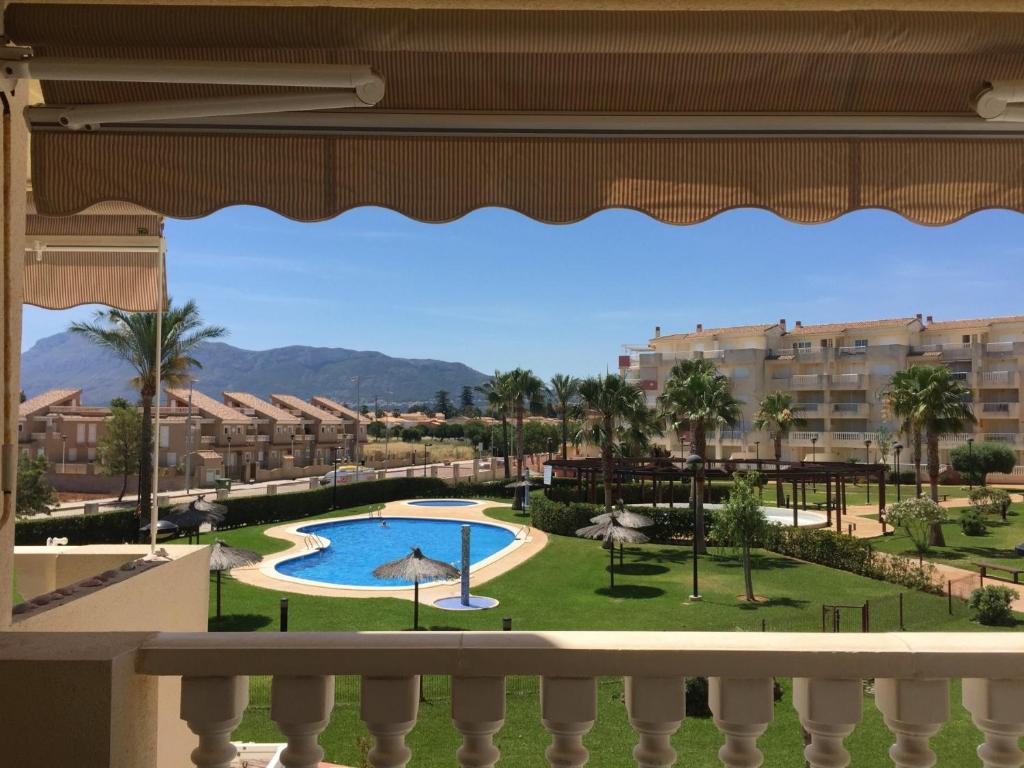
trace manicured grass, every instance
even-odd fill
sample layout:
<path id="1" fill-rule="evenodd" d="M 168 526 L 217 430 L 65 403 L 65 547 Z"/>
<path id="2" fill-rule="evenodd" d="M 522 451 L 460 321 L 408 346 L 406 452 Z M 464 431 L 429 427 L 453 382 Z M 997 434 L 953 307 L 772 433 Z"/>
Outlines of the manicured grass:
<path id="1" fill-rule="evenodd" d="M 872 484 L 870 490 L 870 503 L 868 499 L 868 489 L 862 481 L 859 485 L 847 484 L 846 493 L 848 506 L 855 506 L 871 504 L 878 505 L 877 484 Z M 967 486 L 939 485 L 940 496 L 947 495 L 950 499 L 967 497 L 970 491 Z M 818 484 L 815 491 L 813 484 L 807 484 L 807 501 L 809 505 L 818 502 L 825 503 L 826 496 L 822 485 Z M 763 496 L 766 504 L 774 506 L 776 499 L 775 482 L 768 482 L 765 487 Z M 896 484 L 886 484 L 886 504 L 893 504 L 896 499 Z M 914 484 L 903 483 L 902 488 L 901 498 L 909 498 L 914 496 Z M 792 502 L 792 484 L 786 484 L 784 494 L 789 497 Z M 928 494 L 928 485 L 926 481 L 923 485 L 924 493 Z M 801 494 L 801 503 L 803 498 Z"/>
<path id="2" fill-rule="evenodd" d="M 991 562 L 1024 569 L 1024 556 L 1014 553 L 1014 547 L 1024 541 L 1024 503 L 1013 503 L 1010 508 L 1007 521 L 1003 522 L 997 514 L 987 518 L 988 531 L 983 536 L 969 536 L 963 533 L 959 524 L 961 509 L 950 509 L 948 513 L 951 520 L 943 525 L 943 532 L 947 547 L 934 547 L 925 555 L 926 559 L 978 572 L 975 562 Z M 879 551 L 907 554 L 917 557 L 917 553 L 909 537 L 902 530 L 893 535 L 872 540 Z"/>
<path id="3" fill-rule="evenodd" d="M 521 566 L 474 590 L 502 601 L 498 610 L 456 614 L 422 606 L 420 623 L 432 629 L 499 630 L 502 616 L 511 616 L 516 630 L 725 630 L 760 631 L 763 619 L 767 630 L 821 630 L 821 603 L 859 605 L 870 600 L 873 630 L 897 627 L 898 587 L 763 552 L 755 552 L 754 590 L 771 601 L 752 607 L 735 600 L 742 589 L 742 572 L 732 552 L 712 552 L 701 560 L 701 604 L 689 604 L 691 559 L 688 548 L 653 545 L 630 547 L 614 593 L 608 591 L 607 554 L 597 542 L 553 536 L 546 548 Z M 334 630 L 408 630 L 412 612 L 409 602 L 389 598 L 367 599 L 321 598 L 290 594 L 290 629 L 295 631 Z M 534 681 L 510 681 L 507 721 L 497 740 L 506 766 L 546 767 L 543 750 L 550 741 L 540 722 Z M 621 680 L 601 681 L 597 726 L 587 738 L 593 768 L 615 768 L 631 764 L 629 754 L 635 740 L 623 707 Z M 443 694 L 429 694 L 409 741 L 414 754 L 412 765 L 429 768 L 453 765 L 459 739 L 450 722 L 450 704 Z M 255 588 L 227 578 L 224 584 L 225 619 L 211 622 L 210 629 L 276 630 L 279 598 L 287 594 Z M 356 739 L 367 734 L 359 721 L 355 681 L 339 677 L 336 709 L 321 739 L 328 760 L 359 766 Z M 760 742 L 770 766 L 803 767 L 801 731 L 791 704 L 789 681 L 783 681 L 786 694 L 775 710 L 775 720 Z M 959 703 L 959 687 L 953 684 L 953 717 L 934 741 L 941 765 L 974 765 L 974 750 L 981 738 Z M 906 628 L 921 631 L 969 631 L 986 629 L 968 621 L 961 610 L 949 617 L 944 598 L 905 591 Z M 848 741 L 857 766 L 872 768 L 891 765 L 885 753 L 892 740 L 869 696 L 865 698 L 865 719 Z M 718 766 L 715 753 L 722 738 L 710 720 L 690 719 L 674 739 L 683 766 Z M 253 703 L 235 737 L 246 740 L 280 740 L 263 697 L 255 695 L 266 680 L 253 680 Z M 217 533 L 230 543 L 270 554 L 287 545 L 263 536 L 261 527 Z M 523 518 L 505 507 L 488 511 L 496 518 L 522 523 Z M 843 612 L 845 629 L 859 628 L 859 611 Z M 361 508 L 339 514 L 357 514 Z"/>

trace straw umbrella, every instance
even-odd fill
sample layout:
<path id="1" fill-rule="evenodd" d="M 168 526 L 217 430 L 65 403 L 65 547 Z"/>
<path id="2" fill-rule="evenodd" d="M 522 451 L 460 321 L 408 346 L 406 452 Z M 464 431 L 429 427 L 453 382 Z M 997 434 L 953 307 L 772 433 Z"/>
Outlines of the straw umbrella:
<path id="1" fill-rule="evenodd" d="M 609 550 L 610 558 L 610 588 L 614 591 L 614 564 L 615 543 L 622 545 L 626 543 L 634 544 L 645 543 L 650 540 L 645 534 L 633 528 L 622 525 L 615 516 L 615 513 L 609 513 L 598 517 L 608 517 L 604 522 L 578 529 L 575 534 L 580 537 L 603 540 Z"/>
<path id="2" fill-rule="evenodd" d="M 628 528 L 639 529 L 652 526 L 655 522 L 648 516 L 626 509 L 624 502 L 621 498 L 618 502 L 618 507 L 610 512 L 600 514 L 590 519 L 593 524 L 604 524 L 613 519 L 620 525 Z M 619 564 L 623 566 L 623 543 L 620 541 L 619 552 Z"/>
<path id="3" fill-rule="evenodd" d="M 259 554 L 252 551 L 233 547 L 218 539 L 211 550 L 209 570 L 217 573 L 216 608 L 216 618 L 221 618 L 221 576 L 222 572 L 260 562 L 264 558 Z"/>
<path id="4" fill-rule="evenodd" d="M 425 557 L 419 547 L 413 547 L 410 554 L 403 558 L 386 563 L 375 569 L 372 574 L 376 578 L 383 580 L 393 580 L 412 581 L 414 585 L 414 630 L 418 630 L 419 598 L 419 583 L 453 579 L 460 577 L 460 571 L 452 565 Z"/>
<path id="5" fill-rule="evenodd" d="M 207 501 L 203 494 L 190 502 L 175 506 L 164 519 L 176 524 L 179 528 L 189 531 L 190 543 L 193 529 L 198 540 L 198 530 L 203 523 L 216 524 L 222 522 L 226 515 L 228 509 L 223 505 Z"/>

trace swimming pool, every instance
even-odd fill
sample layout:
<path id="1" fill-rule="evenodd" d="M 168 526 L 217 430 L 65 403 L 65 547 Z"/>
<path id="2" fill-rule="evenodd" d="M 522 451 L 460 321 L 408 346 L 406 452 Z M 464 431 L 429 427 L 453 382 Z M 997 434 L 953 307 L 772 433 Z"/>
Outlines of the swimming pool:
<path id="1" fill-rule="evenodd" d="M 461 560 L 461 531 L 463 524 L 471 527 L 471 564 L 476 565 L 496 555 L 516 541 L 516 532 L 503 526 L 458 520 L 385 517 L 342 520 L 298 527 L 298 535 L 314 535 L 331 542 L 324 550 L 284 560 L 275 564 L 272 569 L 281 576 L 333 586 L 392 588 L 407 588 L 413 583 L 396 580 L 380 580 L 372 577 L 372 571 L 383 563 L 409 555 L 411 547 L 419 547 L 426 557 L 459 565 Z"/>
<path id="2" fill-rule="evenodd" d="M 473 506 L 479 503 L 471 500 L 459 499 L 425 499 L 423 500 L 414 500 L 405 502 L 408 506 L 423 507 L 458 507 Z"/>

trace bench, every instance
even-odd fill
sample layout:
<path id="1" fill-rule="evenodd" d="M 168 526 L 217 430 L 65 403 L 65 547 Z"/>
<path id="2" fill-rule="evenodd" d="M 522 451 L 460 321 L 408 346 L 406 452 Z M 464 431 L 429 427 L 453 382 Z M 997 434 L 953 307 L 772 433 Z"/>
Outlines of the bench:
<path id="1" fill-rule="evenodd" d="M 992 570 L 1004 572 L 1012 576 L 1013 583 L 1019 584 L 1019 578 L 1020 574 L 1024 573 L 1024 569 L 1010 566 L 984 562 L 976 562 L 975 565 L 979 567 L 982 580 L 986 577 L 988 570 Z"/>
<path id="2" fill-rule="evenodd" d="M 943 502 L 947 502 L 949 498 L 949 494 L 940 494 L 940 500 Z"/>

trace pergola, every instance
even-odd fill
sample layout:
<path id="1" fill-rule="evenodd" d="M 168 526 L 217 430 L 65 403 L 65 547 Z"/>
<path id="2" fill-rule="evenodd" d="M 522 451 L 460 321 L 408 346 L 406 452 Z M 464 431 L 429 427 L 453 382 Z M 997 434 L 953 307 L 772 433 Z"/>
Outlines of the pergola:
<path id="1" fill-rule="evenodd" d="M 136 2 L 10 2 L 5 9 L 2 220 L 3 502 L 0 531 L 0 625 L 8 617 L 16 466 L 21 306 L 24 294 L 28 137 L 31 132 L 31 182 L 37 214 L 68 217 L 111 202 L 132 204 L 155 214 L 189 219 L 235 204 L 260 205 L 299 220 L 327 219 L 355 206 L 380 205 L 427 222 L 449 221 L 483 206 L 505 206 L 543 222 L 572 222 L 606 208 L 632 208 L 667 223 L 693 224 L 735 207 L 762 207 L 794 222 L 817 223 L 863 208 L 886 208 L 923 225 L 945 224 L 986 208 L 1024 209 L 1024 161 L 1019 82 L 1024 80 L 1024 8 L 1015 0 L 389 0 L 387 5 L 369 0 L 269 0 Z M 45 103 L 29 106 L 29 84 L 39 80 Z M 123 269 L 111 266 L 108 273 L 115 283 Z"/>
<path id="2" fill-rule="evenodd" d="M 729 480 L 736 471 L 756 471 L 765 480 L 773 480 L 788 491 L 794 526 L 798 525 L 798 511 L 810 509 L 807 499 L 807 485 L 821 486 L 825 494 L 824 508 L 829 526 L 834 524 L 837 532 L 842 533 L 843 518 L 848 512 L 847 484 L 861 481 L 877 484 L 877 501 L 882 532 L 885 533 L 886 480 L 887 466 L 880 464 L 858 464 L 847 462 L 786 462 L 769 459 L 730 460 L 710 459 L 703 462 L 704 480 Z M 645 483 L 649 483 L 652 502 L 672 508 L 678 503 L 687 504 L 687 498 L 677 498 L 675 484 L 694 481 L 695 471 L 687 465 L 685 458 L 668 457 L 631 458 L 617 457 L 613 461 L 612 478 L 618 494 L 622 483 L 640 483 L 642 496 Z M 562 477 L 575 479 L 578 501 L 598 502 L 598 488 L 603 482 L 602 459 L 590 457 L 570 459 L 552 459 L 546 462 Z"/>

